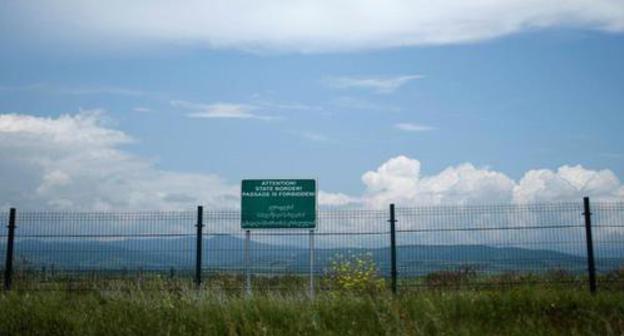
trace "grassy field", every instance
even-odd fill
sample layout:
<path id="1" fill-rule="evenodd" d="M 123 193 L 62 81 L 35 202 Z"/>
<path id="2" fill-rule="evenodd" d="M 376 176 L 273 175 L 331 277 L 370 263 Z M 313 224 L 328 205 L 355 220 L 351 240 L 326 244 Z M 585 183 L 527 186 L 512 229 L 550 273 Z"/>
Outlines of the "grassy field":
<path id="1" fill-rule="evenodd" d="M 371 296 L 332 292 L 325 292 L 311 300 L 302 295 L 257 295 L 250 298 L 189 289 L 170 291 L 144 291 L 138 290 L 73 292 L 59 291 L 13 292 L 0 294 L 0 335 L 319 335 L 592 335 L 624 335 L 624 293 L 620 291 L 599 293 L 593 297 L 582 290 L 525 287 L 506 290 L 481 291 L 455 290 L 436 291 L 432 290 L 413 292 L 395 297 L 386 293 Z"/>

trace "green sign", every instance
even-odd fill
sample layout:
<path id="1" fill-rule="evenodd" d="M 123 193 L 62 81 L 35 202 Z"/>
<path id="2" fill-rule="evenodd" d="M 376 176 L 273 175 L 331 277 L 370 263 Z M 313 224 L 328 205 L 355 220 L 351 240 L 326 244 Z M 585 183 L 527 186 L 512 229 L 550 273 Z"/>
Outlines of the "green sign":
<path id="1" fill-rule="evenodd" d="M 283 228 L 287 229 L 300 228 L 316 228 L 316 181 L 312 179 L 252 179 L 242 180 L 241 191 L 241 228 L 248 229 Z"/>

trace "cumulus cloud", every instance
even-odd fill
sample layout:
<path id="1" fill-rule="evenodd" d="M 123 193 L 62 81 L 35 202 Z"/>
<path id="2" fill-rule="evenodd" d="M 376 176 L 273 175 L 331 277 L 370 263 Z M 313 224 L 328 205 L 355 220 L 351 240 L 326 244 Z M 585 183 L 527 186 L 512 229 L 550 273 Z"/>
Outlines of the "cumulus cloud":
<path id="1" fill-rule="evenodd" d="M 235 208 L 239 206 L 239 186 L 227 183 L 217 175 L 205 174 L 189 174 L 158 169 L 152 162 L 123 150 L 121 146 L 135 141 L 129 135 L 108 126 L 104 112 L 95 110 L 54 118 L 12 114 L 0 114 L 0 153 L 6 160 L 0 161 L 0 206 L 6 207 L 13 205 L 24 208 L 87 209 L 142 209 L 187 208 L 199 204 L 212 208 Z M 405 206 L 505 203 L 519 204 L 558 201 L 577 201 L 585 195 L 597 200 L 624 200 L 624 186 L 611 170 L 592 170 L 579 166 L 564 166 L 555 171 L 544 169 L 530 170 L 517 182 L 500 172 L 466 163 L 452 166 L 432 175 L 423 175 L 420 161 L 404 156 L 397 156 L 361 176 L 367 192 L 360 196 L 352 196 L 341 193 L 319 192 L 320 206 L 342 206 L 376 208 L 385 208 L 390 202 Z"/>
<path id="2" fill-rule="evenodd" d="M 427 205 L 490 203 L 511 202 L 514 182 L 503 174 L 485 169 L 475 167 L 469 163 L 447 168 L 438 174 L 430 176 L 421 176 L 421 163 L 417 160 L 411 159 L 404 156 L 398 156 L 387 161 L 376 170 L 367 172 L 361 177 L 368 190 L 363 200 L 367 206 L 377 208 L 384 207 L 391 203 L 410 206 Z"/>
<path id="3" fill-rule="evenodd" d="M 409 82 L 414 80 L 424 78 L 420 75 L 401 75 L 403 76 L 387 77 L 329 77 L 324 81 L 331 87 L 339 89 L 347 89 L 351 88 L 371 90 L 376 93 L 392 93 Z"/>
<path id="4" fill-rule="evenodd" d="M 502 173 L 485 168 L 479 168 L 469 163 L 449 167 L 436 174 L 428 176 L 421 176 L 421 162 L 401 155 L 389 160 L 373 171 L 366 172 L 361 179 L 368 189 L 362 200 L 366 206 L 376 208 L 386 207 L 390 202 L 406 206 L 437 205 L 449 205 L 529 203 L 569 201 L 578 201 L 584 196 L 589 196 L 597 200 L 607 201 L 624 200 L 624 187 L 616 176 L 609 170 L 591 170 L 578 166 L 564 166 L 555 171 L 544 169 L 527 171 L 520 181 L 516 182 Z"/>
<path id="5" fill-rule="evenodd" d="M 342 193 L 332 193 L 320 191 L 318 197 L 318 201 L 320 205 L 329 206 L 343 206 L 357 204 L 359 203 L 359 199 Z"/>
<path id="6" fill-rule="evenodd" d="M 189 174 L 159 170 L 149 161 L 121 150 L 120 146 L 133 141 L 131 137 L 124 133 L 106 126 L 106 119 L 102 111 L 86 111 L 76 115 L 64 115 L 57 118 L 47 118 L 24 115 L 8 114 L 0 115 L 0 154 L 7 159 L 0 162 L 0 183 L 3 187 L 0 191 L 0 204 L 4 207 L 12 205 L 23 208 L 88 209 L 135 209 L 188 208 L 198 204 L 216 207 L 232 207 L 238 204 L 238 189 L 226 183 L 216 175 Z"/>
<path id="7" fill-rule="evenodd" d="M 485 40 L 520 32 L 555 27 L 571 27 L 613 32 L 624 32 L 624 5 L 621 0 L 580 0 L 552 1 L 548 0 L 462 1 L 389 0 L 385 1 L 359 0 L 312 0 L 290 1 L 269 0 L 263 1 L 241 0 L 213 1 L 191 0 L 182 3 L 163 0 L 108 1 L 56 0 L 38 1 L 13 1 L 5 3 L 0 14 L 0 22 L 4 22 L 3 34 L 7 38 L 19 35 L 24 39 L 66 40 L 91 47 L 109 46 L 130 48 L 150 44 L 190 44 L 221 48 L 315 52 L 342 50 L 373 49 L 404 46 L 461 43 Z"/>
<path id="8" fill-rule="evenodd" d="M 200 204 L 210 209 L 237 208 L 240 202 L 238 185 L 228 183 L 218 176 L 211 174 L 190 174 L 159 169 L 152 162 L 123 150 L 122 146 L 134 141 L 132 137 L 109 126 L 103 111 L 84 111 L 75 115 L 64 115 L 56 118 L 11 114 L 0 114 L 0 155 L 5 159 L 0 161 L 0 209 L 16 206 L 21 209 L 94 210 L 188 209 Z M 419 160 L 398 155 L 361 176 L 367 192 L 359 196 L 319 191 L 318 199 L 320 207 L 384 209 L 362 213 L 345 213 L 335 225 L 337 213 L 319 212 L 321 232 L 386 232 L 387 209 L 389 202 L 402 206 L 399 222 L 400 229 L 460 228 L 485 226 L 536 225 L 564 223 L 582 226 L 581 207 L 575 206 L 549 211 L 502 211 L 485 213 L 455 206 L 455 212 L 446 213 L 444 209 L 427 212 L 410 212 L 405 208 L 433 205 L 512 204 L 506 210 L 532 202 L 572 201 L 579 202 L 582 196 L 589 196 L 596 200 L 624 200 L 624 188 L 618 178 L 609 170 L 592 170 L 578 166 L 563 166 L 555 171 L 543 169 L 529 171 L 517 182 L 500 172 L 466 163 L 450 167 L 431 175 L 423 174 Z M 436 244 L 494 244 L 501 242 L 509 246 L 509 236 L 497 231 L 458 232 L 449 231 L 416 236 L 403 233 L 399 243 Z M 161 232 L 187 232 L 190 226 L 179 221 L 172 225 L 164 220 L 158 229 L 147 219 L 140 223 L 128 221 L 111 213 L 110 220 L 125 230 L 139 229 L 145 225 Z M 534 230 L 514 234 L 514 246 L 529 246 L 544 239 L 543 231 Z M 354 239 L 349 243 L 365 246 L 384 245 L 380 238 L 367 236 Z M 597 210 L 594 219 L 598 224 L 616 220 L 614 213 Z M 239 222 L 232 218 L 220 224 L 219 230 L 239 232 Z M 621 229 L 599 229 L 595 236 L 598 240 L 613 234 L 621 235 Z M 580 232 L 576 227 L 556 233 L 573 237 Z M 87 230 L 60 223 L 59 230 Z M 331 237 L 319 244 L 332 245 Z M 334 244 L 345 244 L 341 239 Z"/>
<path id="9" fill-rule="evenodd" d="M 134 142 L 133 138 L 121 131 L 109 127 L 103 110 L 91 110 L 72 115 L 63 115 L 57 118 L 12 114 L 0 114 L 0 155 L 6 159 L 0 161 L 0 207 L 18 206 L 23 209 L 33 209 L 48 208 L 52 209 L 95 210 L 187 209 L 201 204 L 209 208 L 237 208 L 240 202 L 238 185 L 228 183 L 215 174 L 192 174 L 161 170 L 148 160 L 131 154 L 119 147 Z M 357 199 L 341 193 L 329 193 L 321 191 L 319 197 L 319 205 L 340 206 L 357 203 Z"/>
<path id="10" fill-rule="evenodd" d="M 398 229 L 403 230 L 425 230 L 413 234 L 402 232 L 399 244 L 469 244 L 532 248 L 539 246 L 568 253 L 583 254 L 583 245 L 554 245 L 546 237 L 581 237 L 583 224 L 581 198 L 589 195 L 593 201 L 624 201 L 624 186 L 610 170 L 592 170 L 578 166 L 564 166 L 555 171 L 546 169 L 530 170 L 517 182 L 502 173 L 486 168 L 480 168 L 468 163 L 449 167 L 438 173 L 430 175 L 422 175 L 420 161 L 403 156 L 398 156 L 390 159 L 376 169 L 363 174 L 362 180 L 368 189 L 360 200 L 365 207 L 385 210 L 391 202 L 398 205 Z M 621 221 L 621 215 L 604 203 L 594 203 L 594 222 L 599 228 L 594 233 L 594 241 L 604 241 L 615 235 L 622 236 L 621 228 L 607 228 L 600 225 Z M 546 225 L 561 225 L 561 228 L 551 229 L 513 231 L 513 237 L 509 231 L 495 230 L 471 230 L 476 228 L 539 227 Z M 375 224 L 366 222 L 355 222 L 351 224 L 353 230 Z M 559 203 L 553 207 L 542 205 L 549 202 L 575 202 L 565 204 Z M 496 205 L 485 210 L 477 205 Z"/>
<path id="11" fill-rule="evenodd" d="M 624 190 L 618 178 L 609 170 L 588 170 L 577 164 L 577 166 L 562 166 L 556 172 L 546 169 L 534 170 L 528 171 L 514 188 L 514 201 L 521 203 L 557 201 L 578 201 L 582 195 L 609 201 L 618 200 L 623 200 Z"/>

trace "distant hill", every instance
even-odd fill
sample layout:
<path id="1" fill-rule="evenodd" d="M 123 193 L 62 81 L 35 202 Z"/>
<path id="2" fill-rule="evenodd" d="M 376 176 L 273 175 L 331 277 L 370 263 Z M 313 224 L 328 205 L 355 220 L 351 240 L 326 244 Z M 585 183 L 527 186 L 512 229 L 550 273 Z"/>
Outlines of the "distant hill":
<path id="1" fill-rule="evenodd" d="M 15 241 L 16 266 L 38 270 L 42 267 L 69 270 L 170 270 L 192 270 L 195 264 L 195 237 L 173 239 L 161 238 L 97 241 L 77 241 L 67 240 L 50 241 L 30 239 Z M 426 274 L 437 270 L 450 269 L 469 266 L 481 271 L 494 272 L 516 271 L 521 272 L 537 272 L 560 268 L 573 272 L 586 272 L 586 258 L 582 256 L 544 249 L 532 249 L 512 247 L 494 247 L 483 245 L 403 245 L 397 247 L 397 263 L 400 274 L 410 276 Z M 306 273 L 309 268 L 309 252 L 307 248 L 277 243 L 268 244 L 252 240 L 250 244 L 251 264 L 255 272 L 278 273 Z M 218 235 L 203 239 L 203 268 L 213 271 L 242 271 L 244 267 L 244 240 L 230 235 Z M 333 257 L 340 254 L 344 255 L 369 253 L 375 261 L 383 274 L 389 274 L 390 262 L 390 248 L 315 248 L 316 272 L 323 272 Z M 624 256 L 613 248 L 606 254 L 597 253 L 598 271 L 606 271 L 624 264 Z M 3 257 L 5 245 L 0 245 Z"/>

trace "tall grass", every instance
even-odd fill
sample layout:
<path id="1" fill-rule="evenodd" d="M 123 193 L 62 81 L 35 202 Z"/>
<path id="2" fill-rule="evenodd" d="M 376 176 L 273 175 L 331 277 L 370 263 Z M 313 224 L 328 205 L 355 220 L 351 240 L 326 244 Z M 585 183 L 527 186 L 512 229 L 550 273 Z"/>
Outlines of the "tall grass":
<path id="1" fill-rule="evenodd" d="M 582 290 L 531 288 L 491 291 L 423 291 L 396 296 L 381 294 L 373 296 L 326 292 L 312 300 L 302 295 L 261 294 L 249 298 L 188 288 L 177 291 L 106 291 L 70 292 L 62 291 L 16 292 L 0 294 L 0 335 L 422 335 L 624 335 L 624 292 L 600 293 L 593 297 Z"/>

